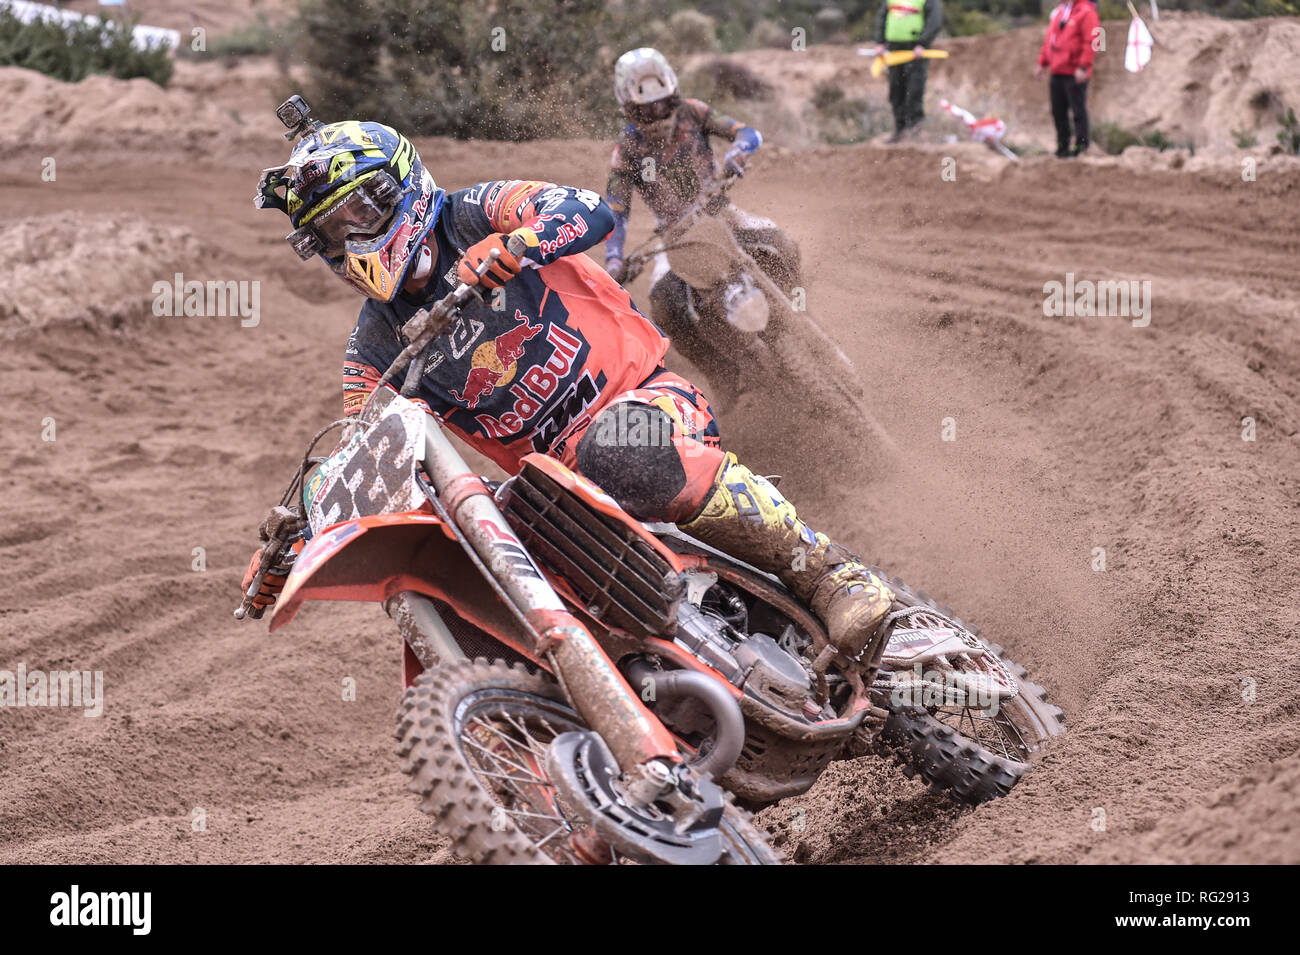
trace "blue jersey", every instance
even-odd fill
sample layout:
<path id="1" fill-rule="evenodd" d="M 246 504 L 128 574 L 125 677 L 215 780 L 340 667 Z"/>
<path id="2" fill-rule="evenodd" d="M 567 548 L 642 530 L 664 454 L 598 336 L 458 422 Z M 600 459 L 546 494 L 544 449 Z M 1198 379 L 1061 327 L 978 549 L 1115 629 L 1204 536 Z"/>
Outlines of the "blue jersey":
<path id="1" fill-rule="evenodd" d="M 613 213 L 597 193 L 538 181 L 489 181 L 448 195 L 426 242 L 437 254 L 433 279 L 415 296 L 401 291 L 390 304 L 367 299 L 350 338 L 344 365 L 345 413 L 357 413 L 382 373 L 406 345 L 400 328 L 419 308 L 446 295 L 457 284 L 456 267 L 467 248 L 490 235 L 527 227 L 539 237 L 520 274 L 481 301 L 472 300 L 427 354 L 416 395 L 472 445 L 513 474 L 523 454 L 542 451 L 564 459 L 571 458 L 570 435 L 579 432 L 610 399 L 639 385 L 660 367 L 669 342 L 634 306 L 625 290 L 581 252 L 602 241 L 613 226 Z"/>

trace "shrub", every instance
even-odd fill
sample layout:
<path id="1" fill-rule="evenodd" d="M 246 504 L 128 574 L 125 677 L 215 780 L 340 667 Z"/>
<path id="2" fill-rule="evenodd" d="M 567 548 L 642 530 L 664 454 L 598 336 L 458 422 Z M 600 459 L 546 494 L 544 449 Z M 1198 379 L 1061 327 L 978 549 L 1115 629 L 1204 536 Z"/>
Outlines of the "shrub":
<path id="1" fill-rule="evenodd" d="M 170 81 L 173 69 L 169 46 L 161 45 L 142 50 L 133 46 L 131 30 L 136 21 L 122 22 L 105 19 L 93 24 L 85 21 L 68 22 L 36 20 L 25 24 L 7 8 L 0 11 L 0 66 L 15 66 L 32 69 L 66 82 L 78 82 L 93 73 L 105 73 L 121 79 L 144 77 L 163 87 Z"/>
<path id="2" fill-rule="evenodd" d="M 832 80 L 824 80 L 817 83 L 814 87 L 811 101 L 814 108 L 821 113 L 832 109 L 837 104 L 845 100 L 846 96 L 845 90 Z"/>
<path id="3" fill-rule="evenodd" d="M 1195 141 L 1179 142 L 1172 140 L 1161 130 L 1155 130 L 1150 133 L 1142 135 L 1140 142 L 1142 146 L 1156 149 L 1162 152 L 1172 149 L 1187 149 L 1193 156 L 1195 153 Z"/>
<path id="4" fill-rule="evenodd" d="M 789 48 L 792 41 L 791 31 L 773 20 L 767 19 L 761 19 L 755 25 L 750 38 L 752 46 L 759 48 Z"/>
<path id="5" fill-rule="evenodd" d="M 847 96 L 846 91 L 833 80 L 825 80 L 815 84 L 811 102 L 814 112 L 814 127 L 817 138 L 824 142 L 835 144 L 849 144 L 861 142 L 876 135 L 890 126 L 890 112 L 877 103 Z"/>
<path id="6" fill-rule="evenodd" d="M 259 15 L 256 21 L 229 33 L 209 38 L 207 52 L 215 56 L 234 57 L 265 55 L 283 53 L 296 39 L 297 23 L 293 22 L 282 26 L 272 26 L 263 15 Z"/>
<path id="7" fill-rule="evenodd" d="M 322 119 L 362 116 L 395 126 L 407 134 L 516 139 L 612 133 L 618 126 L 611 86 L 613 60 L 626 48 L 627 24 L 609 13 L 603 0 L 566 0 L 548 5 L 507 0 L 494 9 L 448 0 L 304 0 L 301 12 L 304 54 L 311 71 L 309 88 Z"/>
<path id="8" fill-rule="evenodd" d="M 1099 0 L 1097 13 L 1100 20 L 1127 20 L 1129 16 L 1128 8 L 1124 0 Z"/>
<path id="9" fill-rule="evenodd" d="M 1289 108 L 1280 120 L 1282 128 L 1278 131 L 1277 136 L 1278 141 L 1286 152 L 1292 155 L 1300 155 L 1300 122 L 1297 118 L 1294 108 Z"/>
<path id="10" fill-rule="evenodd" d="M 847 41 L 847 33 L 848 21 L 844 12 L 834 7 L 824 7 L 815 14 L 813 20 L 813 39 L 820 43 L 839 42 Z"/>
<path id="11" fill-rule="evenodd" d="M 1247 130 L 1233 130 L 1232 135 L 1236 146 L 1241 149 L 1248 149 L 1257 145 L 1258 141 L 1258 137 L 1255 132 Z"/>
<path id="12" fill-rule="evenodd" d="M 1162 131 L 1157 129 L 1146 133 L 1139 134 L 1110 122 L 1093 123 L 1091 131 L 1093 143 L 1106 153 L 1112 155 L 1118 155 L 1131 146 L 1140 146 L 1154 149 L 1162 152 L 1172 149 L 1183 148 L 1195 153 L 1195 142 L 1180 143 L 1171 139 Z"/>
<path id="13" fill-rule="evenodd" d="M 735 100 L 769 99 L 774 91 L 772 85 L 760 77 L 752 70 L 740 63 L 723 59 L 715 59 L 702 65 L 692 72 L 690 85 L 695 95 L 708 100 L 719 98 Z"/>
<path id="14" fill-rule="evenodd" d="M 1092 141 L 1104 152 L 1111 155 L 1120 155 L 1127 147 L 1141 144 L 1140 138 L 1133 132 L 1123 128 L 1114 123 L 1105 121 L 1093 123 L 1091 129 Z"/>
<path id="15" fill-rule="evenodd" d="M 716 52 L 719 48 L 714 18 L 692 9 L 682 9 L 670 16 L 667 23 L 668 29 L 664 44 L 666 53 L 683 54 L 706 52 Z"/>
<path id="16" fill-rule="evenodd" d="M 950 15 L 945 14 L 945 24 L 950 33 L 954 36 L 968 36 L 981 35 L 1000 32 L 1003 28 L 999 22 L 989 15 L 979 10 L 959 10 Z"/>
<path id="17" fill-rule="evenodd" d="M 1144 135 L 1140 137 L 1140 144 L 1143 146 L 1156 149 L 1162 152 L 1175 147 L 1176 144 L 1169 139 L 1161 130 L 1155 130 L 1150 133 Z"/>

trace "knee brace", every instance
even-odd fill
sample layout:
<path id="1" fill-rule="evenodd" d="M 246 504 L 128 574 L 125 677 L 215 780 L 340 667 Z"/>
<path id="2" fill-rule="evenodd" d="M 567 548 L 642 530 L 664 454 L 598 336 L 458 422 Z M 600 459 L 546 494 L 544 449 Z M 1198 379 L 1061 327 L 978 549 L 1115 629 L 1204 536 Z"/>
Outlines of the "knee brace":
<path id="1" fill-rule="evenodd" d="M 636 401 L 623 401 L 601 411 L 587 428 L 577 447 L 576 455 L 579 472 L 602 488 L 633 516 L 641 520 L 666 519 L 671 503 L 686 487 L 687 477 L 679 451 L 673 441 L 675 426 L 671 417 L 662 409 Z"/>

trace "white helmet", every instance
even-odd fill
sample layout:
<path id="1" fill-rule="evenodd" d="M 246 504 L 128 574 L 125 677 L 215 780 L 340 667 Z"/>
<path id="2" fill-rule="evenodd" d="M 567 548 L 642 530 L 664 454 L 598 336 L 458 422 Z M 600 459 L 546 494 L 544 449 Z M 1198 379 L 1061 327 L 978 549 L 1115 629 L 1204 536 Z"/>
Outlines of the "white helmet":
<path id="1" fill-rule="evenodd" d="M 639 48 L 625 53 L 616 61 L 614 73 L 614 88 L 617 101 L 625 111 L 632 106 L 654 103 L 676 96 L 678 91 L 677 77 L 665 57 L 653 48 Z"/>

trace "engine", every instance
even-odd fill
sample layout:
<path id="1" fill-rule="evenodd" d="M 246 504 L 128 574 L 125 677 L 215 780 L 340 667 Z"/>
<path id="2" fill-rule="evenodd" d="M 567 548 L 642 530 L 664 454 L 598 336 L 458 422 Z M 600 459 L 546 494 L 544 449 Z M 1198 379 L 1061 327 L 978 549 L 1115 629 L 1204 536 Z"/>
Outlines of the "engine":
<path id="1" fill-rule="evenodd" d="M 745 634 L 719 614 L 684 600 L 679 609 L 676 638 L 703 662 L 722 673 L 733 685 L 786 712 L 796 714 L 801 712 L 811 693 L 811 679 L 802 662 L 770 636 L 760 632 Z"/>
<path id="2" fill-rule="evenodd" d="M 722 783 L 741 797 L 757 805 L 807 791 L 830 761 L 842 753 L 854 724 L 835 720 L 833 706 L 815 704 L 812 677 L 802 660 L 812 640 L 798 631 L 785 617 L 758 601 L 749 605 L 727 584 L 716 585 L 714 575 L 696 575 L 687 582 L 687 598 L 679 605 L 675 640 L 746 693 L 740 702 L 745 718 L 745 742 L 734 766 L 722 778 Z M 713 727 L 701 707 L 682 703 L 655 710 L 665 722 L 695 745 L 709 738 Z M 764 630 L 780 634 L 775 638 Z"/>

